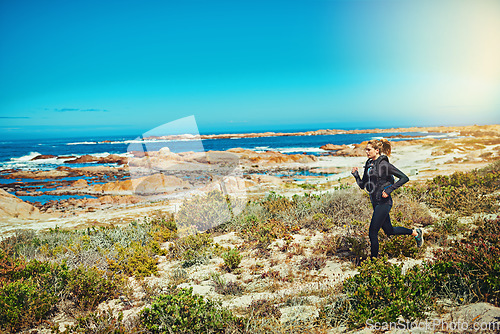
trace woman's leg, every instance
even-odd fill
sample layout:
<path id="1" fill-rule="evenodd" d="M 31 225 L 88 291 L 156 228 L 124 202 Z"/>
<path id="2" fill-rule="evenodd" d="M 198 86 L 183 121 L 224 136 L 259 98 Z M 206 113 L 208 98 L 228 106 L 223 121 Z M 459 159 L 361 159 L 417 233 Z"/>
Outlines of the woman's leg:
<path id="1" fill-rule="evenodd" d="M 400 226 L 393 227 L 390 220 L 390 216 L 388 212 L 386 219 L 382 224 L 382 228 L 386 234 L 386 235 L 390 236 L 391 235 L 412 235 L 414 230 L 403 227 L 398 227 Z M 390 212 L 390 207 L 389 210 Z"/>
<path id="2" fill-rule="evenodd" d="M 378 232 L 383 225 L 386 220 L 389 219 L 389 212 L 391 208 L 391 205 L 385 204 L 374 205 L 374 210 L 372 218 L 369 229 L 369 237 L 371 245 L 371 257 L 378 257 L 379 247 L 378 236 Z"/>

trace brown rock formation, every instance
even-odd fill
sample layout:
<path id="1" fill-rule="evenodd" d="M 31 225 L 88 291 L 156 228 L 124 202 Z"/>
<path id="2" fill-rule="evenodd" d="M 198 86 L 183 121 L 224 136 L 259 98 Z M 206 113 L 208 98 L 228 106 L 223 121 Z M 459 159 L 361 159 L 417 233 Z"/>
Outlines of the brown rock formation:
<path id="1" fill-rule="evenodd" d="M 327 144 L 320 147 L 320 149 L 326 150 L 330 150 L 334 151 L 343 149 L 348 145 L 339 145 L 331 144 Z"/>
<path id="2" fill-rule="evenodd" d="M 88 184 L 86 180 L 84 179 L 80 179 L 76 181 L 71 184 L 72 187 L 79 188 L 83 188 L 88 186 Z"/>
<path id="3" fill-rule="evenodd" d="M 17 197 L 8 193 L 2 189 L 0 189 L 0 218 L 33 218 L 37 219 L 43 217 L 43 216 L 38 209 L 30 204 L 23 201 Z"/>
<path id="4" fill-rule="evenodd" d="M 39 155 L 31 159 L 31 161 L 45 159 L 54 158 L 58 158 L 54 155 Z"/>

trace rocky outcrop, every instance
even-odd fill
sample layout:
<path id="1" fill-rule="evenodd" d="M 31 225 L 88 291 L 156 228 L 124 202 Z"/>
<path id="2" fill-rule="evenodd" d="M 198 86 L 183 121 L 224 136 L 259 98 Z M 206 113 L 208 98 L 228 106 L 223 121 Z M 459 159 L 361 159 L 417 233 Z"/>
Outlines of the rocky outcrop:
<path id="1" fill-rule="evenodd" d="M 111 154 L 105 157 L 97 157 L 89 155 L 84 155 L 75 159 L 67 161 L 65 162 L 69 164 L 84 163 L 102 163 L 100 164 L 109 163 L 115 163 L 120 165 L 127 164 L 129 158 Z"/>
<path id="2" fill-rule="evenodd" d="M 153 175 L 137 179 L 133 181 L 134 185 L 134 192 L 138 194 L 156 194 L 168 192 L 173 192 L 173 191 L 186 188 L 186 189 L 190 188 L 190 184 L 187 182 L 177 177 L 169 175 L 159 174 L 155 174 Z"/>
<path id="3" fill-rule="evenodd" d="M 43 217 L 43 216 L 38 209 L 30 204 L 23 201 L 17 197 L 8 193 L 2 189 L 0 189 L 0 218 L 32 218 L 37 219 Z"/>
<path id="4" fill-rule="evenodd" d="M 21 179 L 25 178 L 32 179 L 48 179 L 61 178 L 70 176 L 70 172 L 65 170 L 51 170 L 49 171 L 17 171 L 4 176 L 5 178 L 14 179 Z"/>
<path id="5" fill-rule="evenodd" d="M 343 149 L 348 145 L 339 145 L 331 144 L 327 144 L 320 147 L 320 149 L 326 150 L 330 150 L 334 151 L 342 149 Z"/>
<path id="6" fill-rule="evenodd" d="M 124 181 L 120 181 L 110 182 L 102 184 L 97 184 L 93 186 L 94 191 L 99 192 L 113 193 L 120 192 L 128 192 L 132 191 L 133 187 L 132 182 L 131 180 L 126 180 Z"/>
<path id="7" fill-rule="evenodd" d="M 86 180 L 84 179 L 80 179 L 76 181 L 71 184 L 72 187 L 77 188 L 81 188 L 88 187 L 88 184 Z"/>
<path id="8" fill-rule="evenodd" d="M 190 188 L 190 184 L 182 179 L 175 176 L 160 174 L 160 173 L 131 180 L 119 181 L 102 184 L 94 185 L 93 190 L 97 192 L 108 193 L 116 193 L 131 192 L 142 195 L 149 194 L 156 194 L 175 191 L 181 189 Z"/>
<path id="9" fill-rule="evenodd" d="M 39 155 L 31 159 L 31 161 L 40 160 L 44 159 L 57 158 L 57 156 L 53 155 Z"/>
<path id="10" fill-rule="evenodd" d="M 252 164 L 269 164 L 292 163 L 308 163 L 317 161 L 317 157 L 312 155 L 300 154 L 294 154 L 290 155 L 284 154 L 280 152 L 275 151 L 257 152 L 241 148 L 233 148 L 226 151 L 238 155 L 241 163 Z"/>
<path id="11" fill-rule="evenodd" d="M 360 144 L 348 145 L 341 145 L 327 144 L 320 147 L 320 148 L 325 150 L 334 151 L 330 154 L 337 156 L 350 156 L 348 157 L 364 156 L 366 155 L 364 150 L 366 146 L 367 142 L 364 142 Z"/>

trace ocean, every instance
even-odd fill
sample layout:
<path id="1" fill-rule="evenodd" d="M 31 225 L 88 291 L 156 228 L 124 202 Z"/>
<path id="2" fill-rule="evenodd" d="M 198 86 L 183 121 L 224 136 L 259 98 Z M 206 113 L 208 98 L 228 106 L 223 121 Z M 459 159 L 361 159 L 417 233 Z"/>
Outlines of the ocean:
<path id="1" fill-rule="evenodd" d="M 20 196 L 10 185 L 18 184 L 17 190 L 30 187 L 38 188 L 39 193 L 52 189 L 48 182 L 44 183 L 40 180 L 22 179 L 11 179 L 4 177 L 14 170 L 51 170 L 64 165 L 72 168 L 79 167 L 95 166 L 99 163 L 75 164 L 69 164 L 65 162 L 81 156 L 86 155 L 102 157 L 112 154 L 123 156 L 131 156 L 130 151 L 139 148 L 150 151 L 156 151 L 163 147 L 168 147 L 172 152 L 201 151 L 223 151 L 233 148 L 240 148 L 252 150 L 257 152 L 272 151 L 278 151 L 285 154 L 294 154 L 329 155 L 328 151 L 320 149 L 321 145 L 330 144 L 355 144 L 376 138 L 396 136 L 402 134 L 405 138 L 390 138 L 391 141 L 428 138 L 454 138 L 458 134 L 450 134 L 422 132 L 369 133 L 355 134 L 274 136 L 253 138 L 239 138 L 164 140 L 154 140 L 138 141 L 136 137 L 128 136 L 98 137 L 81 137 L 58 139 L 30 139 L 10 141 L 5 140 L 0 142 L 0 187 L 26 201 L 31 202 L 37 202 L 43 204 L 51 200 L 58 200 L 70 198 L 93 197 L 89 195 L 59 195 Z M 37 155 L 52 155 L 57 157 L 33 160 Z M 99 165 L 116 166 L 116 164 L 101 164 Z M 62 156 L 73 158 L 57 159 Z M 58 181 L 71 180 L 67 179 L 58 179 Z"/>

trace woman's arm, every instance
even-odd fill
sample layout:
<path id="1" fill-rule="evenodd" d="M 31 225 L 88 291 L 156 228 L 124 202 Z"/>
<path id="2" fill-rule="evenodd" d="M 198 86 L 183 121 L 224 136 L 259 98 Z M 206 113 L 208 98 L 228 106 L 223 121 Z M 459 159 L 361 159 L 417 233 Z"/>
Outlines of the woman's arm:
<path id="1" fill-rule="evenodd" d="M 363 178 L 360 178 L 357 167 L 354 167 L 352 170 L 351 174 L 354 176 L 358 185 L 361 189 L 365 189 L 364 188 L 368 179 L 367 173 L 367 169 L 365 167 L 364 171 Z"/>
<path id="2" fill-rule="evenodd" d="M 392 185 L 385 189 L 385 193 L 390 196 L 391 192 L 405 184 L 405 183 L 409 181 L 409 178 L 401 171 L 393 165 L 387 162 L 387 169 L 390 175 L 395 175 L 398 179 L 399 180 Z"/>

